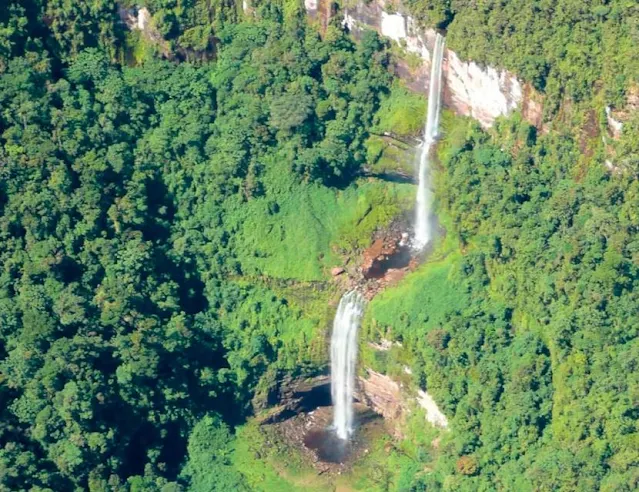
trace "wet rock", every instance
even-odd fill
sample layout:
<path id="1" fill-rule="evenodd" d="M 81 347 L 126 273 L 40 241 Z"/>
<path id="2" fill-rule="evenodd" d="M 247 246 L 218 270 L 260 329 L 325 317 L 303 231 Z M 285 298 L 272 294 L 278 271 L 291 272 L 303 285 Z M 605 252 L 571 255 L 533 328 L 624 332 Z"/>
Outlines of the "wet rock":
<path id="1" fill-rule="evenodd" d="M 365 279 L 378 278 L 382 277 L 385 273 L 383 266 L 389 259 L 398 252 L 399 246 L 398 247 L 399 240 L 395 237 L 385 237 L 375 240 L 371 246 L 364 251 L 361 269 L 363 275 Z"/>
<path id="2" fill-rule="evenodd" d="M 288 444 L 298 448 L 304 459 L 315 467 L 319 474 L 328 473 L 338 475 L 346 470 L 364 454 L 368 452 L 369 443 L 379 438 L 380 434 L 388 435 L 384 420 L 369 408 L 357 402 L 354 406 L 355 417 L 358 427 L 353 440 L 345 441 L 337 439 L 331 428 L 333 413 L 332 407 L 325 406 L 316 408 L 310 412 L 299 414 L 283 422 L 275 424 L 275 428 Z"/>
<path id="3" fill-rule="evenodd" d="M 372 279 L 384 280 L 387 283 L 402 276 L 401 271 L 405 273 L 411 262 L 411 250 L 405 234 L 398 230 L 391 228 L 380 235 L 373 241 L 372 245 L 363 252 L 363 256 L 361 264 L 361 271 L 363 278 L 367 280 Z"/>
<path id="4" fill-rule="evenodd" d="M 408 227 L 404 220 L 401 219 L 390 225 L 387 229 L 381 230 L 376 234 L 370 247 L 363 251 L 359 269 L 362 280 L 356 283 L 357 287 L 361 289 L 368 300 L 372 299 L 375 295 L 387 287 L 395 284 L 418 265 L 418 259 L 415 254 L 421 257 L 421 253 L 413 250 L 411 244 L 409 235 L 405 231 Z"/>
<path id="5" fill-rule="evenodd" d="M 619 139 L 621 135 L 623 128 L 623 122 L 616 119 L 611 107 L 608 106 L 605 108 L 607 121 L 608 131 L 610 135 L 613 139 Z"/>
<path id="6" fill-rule="evenodd" d="M 631 116 L 631 114 L 639 110 L 639 84 L 634 84 L 628 89 L 625 103 L 619 108 L 614 108 L 608 105 L 605 109 L 606 112 L 608 135 L 614 139 L 620 139 L 624 124 Z"/>

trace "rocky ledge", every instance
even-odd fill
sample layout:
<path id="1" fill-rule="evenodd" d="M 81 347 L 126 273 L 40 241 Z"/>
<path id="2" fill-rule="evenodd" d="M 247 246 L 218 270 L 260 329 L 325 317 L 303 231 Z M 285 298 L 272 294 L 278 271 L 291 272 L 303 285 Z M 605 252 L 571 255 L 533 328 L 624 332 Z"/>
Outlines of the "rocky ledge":
<path id="1" fill-rule="evenodd" d="M 379 230 L 373 235 L 371 245 L 353 257 L 346 258 L 343 265 L 334 266 L 330 271 L 334 280 L 345 290 L 359 289 L 363 294 L 365 298 L 369 300 L 386 287 L 396 284 L 408 273 L 416 268 L 423 256 L 422 252 L 415 251 L 410 245 L 411 227 L 406 217 L 399 217 L 388 226 Z"/>

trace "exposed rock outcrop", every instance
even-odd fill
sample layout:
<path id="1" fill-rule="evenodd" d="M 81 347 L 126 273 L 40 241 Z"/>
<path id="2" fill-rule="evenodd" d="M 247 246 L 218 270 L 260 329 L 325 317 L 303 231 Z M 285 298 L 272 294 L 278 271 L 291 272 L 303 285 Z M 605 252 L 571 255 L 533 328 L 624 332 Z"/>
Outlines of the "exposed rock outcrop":
<path id="1" fill-rule="evenodd" d="M 441 411 L 432 397 L 426 392 L 419 390 L 417 400 L 419 404 L 426 412 L 426 420 L 434 426 L 442 428 L 448 428 L 448 419 Z"/>
<path id="2" fill-rule="evenodd" d="M 373 244 L 363 251 L 361 264 L 359 270 L 363 280 L 361 284 L 363 288 L 365 297 L 369 300 L 387 286 L 395 284 L 418 265 L 418 259 L 414 256 L 409 241 L 409 234 L 403 231 L 402 222 L 400 221 L 379 232 L 374 239 Z"/>
<path id="3" fill-rule="evenodd" d="M 321 375 L 311 378 L 292 378 L 288 376 L 278 382 L 265 398 L 254 398 L 253 405 L 255 412 L 260 414 L 260 421 L 265 424 L 279 422 L 299 413 L 307 412 L 319 406 L 326 406 L 331 404 L 330 383 L 330 375 Z"/>
<path id="4" fill-rule="evenodd" d="M 121 21 L 126 25 L 129 30 L 133 30 L 146 31 L 149 27 L 151 16 L 150 11 L 146 8 L 125 8 L 120 6 L 118 11 Z"/>
<path id="5" fill-rule="evenodd" d="M 624 122 L 630 118 L 631 114 L 639 110 L 639 84 L 633 84 L 628 90 L 625 103 L 622 108 L 614 108 L 608 105 L 605 109 L 606 113 L 608 135 L 614 139 L 620 138 L 623 130 Z"/>
<path id="6" fill-rule="evenodd" d="M 605 109 L 606 113 L 607 123 L 609 133 L 612 138 L 616 139 L 620 138 L 623 128 L 623 122 L 616 119 L 611 107 L 607 106 Z"/>
<path id="7" fill-rule="evenodd" d="M 522 103 L 523 95 L 522 85 L 515 76 L 506 71 L 499 71 L 491 67 L 481 67 L 474 62 L 464 62 L 452 50 L 446 50 L 444 66 L 444 104 L 459 114 L 470 116 L 478 120 L 481 125 L 485 127 L 491 126 L 497 117 L 510 114 Z"/>
<path id="8" fill-rule="evenodd" d="M 386 236 L 375 240 L 371 246 L 364 251 L 362 266 L 362 273 L 365 279 L 378 278 L 384 275 L 386 272 L 384 265 L 388 260 L 399 252 L 399 240 L 395 237 L 390 237 Z"/>
<path id="9" fill-rule="evenodd" d="M 375 411 L 386 419 L 395 420 L 399 419 L 407 409 L 403 398 L 399 384 L 387 376 L 368 369 L 366 378 L 360 378 L 360 392 L 358 398 Z"/>
<path id="10" fill-rule="evenodd" d="M 368 369 L 366 378 L 359 378 L 359 392 L 356 397 L 386 419 L 397 420 L 410 411 L 410 404 L 411 396 L 406 395 L 406 390 L 402 385 L 386 375 Z M 449 424 L 447 418 L 439 408 L 431 395 L 424 391 L 418 390 L 415 400 L 426 411 L 426 420 L 436 427 L 447 429 Z"/>
<path id="11" fill-rule="evenodd" d="M 330 19 L 335 15 L 334 7 L 335 5 L 332 0 L 304 0 L 305 9 L 309 18 L 313 21 L 318 23 L 320 31 L 323 35 L 325 33 Z"/>
<path id="12" fill-rule="evenodd" d="M 161 34 L 155 27 L 152 21 L 152 13 L 145 7 L 126 8 L 119 6 L 118 11 L 120 19 L 130 31 L 139 31 L 144 38 L 158 48 L 165 57 L 169 57 L 170 51 L 167 41 L 163 38 Z"/>
<path id="13" fill-rule="evenodd" d="M 517 108 L 522 108 L 523 117 L 536 126 L 541 128 L 542 112 L 541 101 L 532 88 L 524 84 L 512 73 L 490 67 L 483 67 L 472 61 L 462 61 L 454 51 L 447 49 L 445 53 L 444 72 L 444 104 L 459 114 L 476 118 L 483 127 L 490 127 L 497 117 L 509 114 Z M 396 71 L 411 89 L 428 94 L 428 89 L 431 55 L 436 33 L 433 29 L 421 30 L 412 17 L 402 13 L 403 7 L 396 2 L 391 3 L 384 0 L 374 0 L 369 3 L 360 2 L 344 11 L 343 23 L 357 39 L 367 29 L 373 29 L 404 47 L 406 51 L 421 58 L 422 63 L 418 66 L 412 66 L 408 61 L 400 61 Z"/>

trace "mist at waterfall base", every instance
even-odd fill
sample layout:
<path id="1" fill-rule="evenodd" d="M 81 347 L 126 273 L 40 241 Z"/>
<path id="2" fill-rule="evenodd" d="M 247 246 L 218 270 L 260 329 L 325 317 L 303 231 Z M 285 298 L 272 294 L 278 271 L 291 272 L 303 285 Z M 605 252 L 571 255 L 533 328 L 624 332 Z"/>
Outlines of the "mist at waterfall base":
<path id="1" fill-rule="evenodd" d="M 307 446 L 317 451 L 318 455 L 323 461 L 339 463 L 348 455 L 352 444 L 351 440 L 354 430 L 354 398 L 358 343 L 357 334 L 364 310 L 365 300 L 359 292 L 353 290 L 342 296 L 334 320 L 331 341 L 331 394 L 333 406 L 333 418 L 332 425 L 325 429 L 317 430 L 307 435 L 305 441 Z"/>
<path id="2" fill-rule="evenodd" d="M 431 150 L 438 136 L 442 81 L 442 70 L 445 38 L 437 33 L 432 59 L 429 90 L 427 117 L 424 132 L 424 138 L 419 156 L 418 179 L 418 187 L 416 203 L 415 231 L 413 241 L 413 247 L 418 250 L 422 249 L 433 239 L 434 224 L 432 210 L 433 193 L 431 188 L 430 161 Z"/>
<path id="3" fill-rule="evenodd" d="M 357 334 L 364 307 L 364 298 L 356 291 L 350 291 L 341 298 L 333 325 L 333 331 L 331 341 L 331 390 L 334 409 L 333 427 L 338 439 L 346 440 L 353 434 L 353 398 L 355 387 L 355 376 L 357 357 Z"/>

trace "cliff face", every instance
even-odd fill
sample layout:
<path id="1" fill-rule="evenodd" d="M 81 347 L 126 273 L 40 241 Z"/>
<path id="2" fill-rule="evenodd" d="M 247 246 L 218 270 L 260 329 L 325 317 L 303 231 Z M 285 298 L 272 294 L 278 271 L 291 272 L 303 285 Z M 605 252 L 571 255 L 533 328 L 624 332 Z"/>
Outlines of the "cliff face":
<path id="1" fill-rule="evenodd" d="M 416 401 L 425 411 L 425 419 L 437 428 L 448 429 L 449 421 L 439 408 L 433 398 L 426 392 L 419 390 L 416 397 L 407 395 L 406 387 L 386 375 L 367 369 L 367 376 L 359 378 L 359 390 L 356 395 L 357 399 L 388 420 L 397 420 L 410 411 L 410 400 Z"/>
<path id="2" fill-rule="evenodd" d="M 461 115 L 474 117 L 484 127 L 490 127 L 497 117 L 508 114 L 520 107 L 525 118 L 537 127 L 541 125 L 542 108 L 537 98 L 532 97 L 532 89 L 522 84 L 515 75 L 505 70 L 500 70 L 490 67 L 483 67 L 474 62 L 461 60 L 455 52 L 447 49 L 444 56 L 444 105 Z M 359 2 L 353 7 L 344 11 L 343 23 L 357 39 L 367 29 L 373 29 L 401 45 L 409 53 L 418 57 L 421 61 L 418 66 L 407 61 L 400 61 L 397 70 L 399 75 L 411 89 L 428 94 L 431 55 L 436 33 L 433 29 L 421 30 L 411 17 L 402 13 L 395 10 L 383 0 L 374 0 L 369 3 Z"/>

